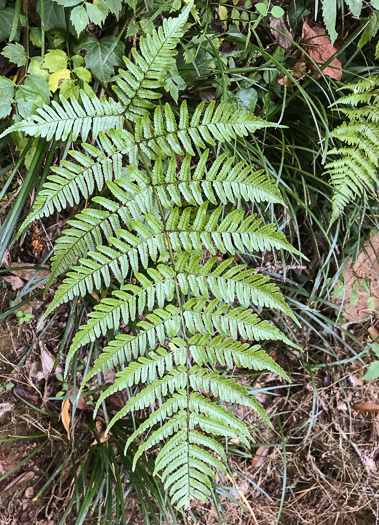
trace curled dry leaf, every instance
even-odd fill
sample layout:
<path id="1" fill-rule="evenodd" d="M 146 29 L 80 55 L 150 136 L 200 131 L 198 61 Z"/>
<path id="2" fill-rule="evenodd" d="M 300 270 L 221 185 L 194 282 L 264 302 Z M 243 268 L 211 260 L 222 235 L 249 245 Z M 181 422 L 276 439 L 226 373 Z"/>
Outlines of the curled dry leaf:
<path id="1" fill-rule="evenodd" d="M 309 21 L 307 19 L 304 23 L 302 30 L 302 44 L 305 50 L 318 66 L 322 66 L 324 64 L 337 52 L 337 48 L 332 46 L 330 38 L 327 33 L 325 27 L 321 24 L 317 24 L 312 27 Z M 328 76 L 337 80 L 341 80 L 342 76 L 342 63 L 336 58 L 331 61 L 329 66 L 323 69 L 323 74 Z M 311 62 L 310 67 L 315 73 L 317 69 Z M 306 59 L 305 54 L 302 58 Z"/>
<path id="2" fill-rule="evenodd" d="M 96 420 L 96 428 L 99 435 L 100 444 L 105 442 L 110 438 L 111 434 L 112 433 L 108 433 L 105 437 L 106 426 L 102 421 Z M 98 443 L 97 439 L 95 439 L 91 445 L 92 446 L 97 445 Z"/>
<path id="3" fill-rule="evenodd" d="M 62 413 L 61 415 L 63 424 L 66 430 L 67 434 L 68 440 L 70 440 L 70 417 L 69 412 L 70 404 L 71 404 L 69 399 L 65 399 L 63 403 L 62 408 Z"/>
<path id="4" fill-rule="evenodd" d="M 252 467 L 255 468 L 259 468 L 264 463 L 265 457 L 268 453 L 269 449 L 269 447 L 265 446 L 260 446 L 257 450 L 255 456 L 252 461 Z"/>
<path id="5" fill-rule="evenodd" d="M 363 402 L 356 404 L 352 407 L 356 410 L 362 412 L 372 412 L 374 413 L 379 412 L 379 404 L 372 402 Z"/>

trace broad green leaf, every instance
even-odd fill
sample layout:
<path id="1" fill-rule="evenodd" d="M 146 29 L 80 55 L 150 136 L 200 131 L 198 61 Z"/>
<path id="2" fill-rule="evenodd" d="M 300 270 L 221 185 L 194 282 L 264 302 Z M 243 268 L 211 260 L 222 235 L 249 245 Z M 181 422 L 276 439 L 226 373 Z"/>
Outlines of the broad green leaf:
<path id="1" fill-rule="evenodd" d="M 262 16 L 266 16 L 267 14 L 267 6 L 263 3 L 257 3 L 255 6 L 257 10 Z"/>
<path id="2" fill-rule="evenodd" d="M 96 4 L 96 5 L 88 2 L 86 5 L 87 13 L 91 22 L 98 26 L 102 25 L 102 24 L 106 18 L 109 11 L 108 10 L 105 4 L 99 0 Z"/>
<path id="3" fill-rule="evenodd" d="M 9 38 L 11 30 L 13 20 L 14 10 L 13 8 L 3 8 L 5 9 L 0 9 L 0 41 L 2 41 L 8 38 Z"/>
<path id="4" fill-rule="evenodd" d="M 375 380 L 379 378 L 379 361 L 375 361 L 371 363 L 366 373 L 362 378 L 362 380 Z"/>
<path id="5" fill-rule="evenodd" d="M 339 299 L 339 298 L 343 297 L 345 288 L 346 287 L 342 284 L 338 284 L 340 285 L 335 286 L 334 291 L 334 297 L 335 299 Z"/>
<path id="6" fill-rule="evenodd" d="M 284 14 L 285 13 L 283 9 L 279 6 L 275 6 L 271 9 L 271 13 L 274 18 L 281 18 Z"/>
<path id="7" fill-rule="evenodd" d="M 375 308 L 375 298 L 371 296 L 370 296 L 367 301 L 367 306 L 369 310 L 369 311 L 373 311 Z"/>
<path id="8" fill-rule="evenodd" d="M 74 27 L 78 35 L 84 30 L 89 23 L 89 17 L 87 12 L 83 5 L 79 5 L 72 10 L 71 15 L 71 20 Z"/>
<path id="9" fill-rule="evenodd" d="M 91 78 L 91 73 L 85 68 L 81 67 L 77 67 L 73 69 L 73 72 L 77 77 L 86 82 L 90 82 L 92 77 Z"/>
<path id="10" fill-rule="evenodd" d="M 359 17 L 361 13 L 362 7 L 362 0 L 345 0 L 345 1 L 351 12 L 355 17 Z"/>
<path id="11" fill-rule="evenodd" d="M 352 291 L 349 297 L 350 305 L 354 307 L 355 306 L 358 304 L 359 296 L 359 294 L 356 290 Z"/>
<path id="12" fill-rule="evenodd" d="M 53 0 L 44 0 L 44 13 L 45 31 L 58 28 L 63 29 L 67 29 L 66 24 L 65 11 L 63 7 L 59 5 Z M 36 7 L 38 15 L 41 15 L 41 4 L 40 0 L 39 0 Z"/>
<path id="13" fill-rule="evenodd" d="M 379 343 L 377 343 L 373 342 L 370 346 L 371 350 L 374 352 L 377 357 L 379 357 Z"/>
<path id="14" fill-rule="evenodd" d="M 93 37 L 87 37 L 80 47 L 88 51 L 85 58 L 86 66 L 100 81 L 108 82 L 114 73 L 114 68 L 123 65 L 122 58 L 124 50 L 124 44 L 111 35 L 98 40 Z"/>
<path id="15" fill-rule="evenodd" d="M 2 54 L 5 57 L 12 63 L 16 64 L 19 67 L 26 65 L 27 59 L 26 53 L 24 48 L 21 44 L 17 43 L 10 43 L 3 49 Z"/>
<path id="16" fill-rule="evenodd" d="M 59 70 L 51 74 L 49 77 L 50 90 L 54 93 L 57 90 L 59 86 L 65 79 L 69 79 L 71 74 L 70 70 L 66 69 L 59 69 Z"/>
<path id="17" fill-rule="evenodd" d="M 47 69 L 51 73 L 55 72 L 62 69 L 67 69 L 68 61 L 68 55 L 63 51 L 58 49 L 56 50 L 49 50 L 44 57 L 43 68 Z"/>
<path id="18" fill-rule="evenodd" d="M 13 98 L 15 89 L 16 87 L 15 83 L 3 76 L 0 76 L 0 99 Z"/>
<path id="19" fill-rule="evenodd" d="M 368 24 L 362 34 L 360 39 L 358 43 L 358 47 L 361 47 L 371 40 L 371 39 L 375 37 L 379 29 L 379 13 L 373 13 L 370 18 L 368 22 Z"/>
<path id="20" fill-rule="evenodd" d="M 26 78 L 24 84 L 19 86 L 17 90 L 16 97 L 18 111 L 22 118 L 27 118 L 36 112 L 37 108 L 42 107 L 43 104 L 49 103 L 50 97 L 49 84 L 41 76 L 32 74 Z"/>
<path id="21" fill-rule="evenodd" d="M 30 39 L 34 46 L 35 45 L 37 47 L 41 47 L 42 45 L 42 34 L 40 28 L 36 27 L 32 27 L 31 29 L 30 27 Z"/>
<path id="22" fill-rule="evenodd" d="M 220 4 L 218 9 L 220 20 L 225 21 L 228 19 L 228 12 L 226 7 L 221 5 Z"/>
<path id="23" fill-rule="evenodd" d="M 30 61 L 28 68 L 28 73 L 38 75 L 45 79 L 44 80 L 48 81 L 49 76 L 49 72 L 45 69 L 42 66 L 41 58 L 37 57 L 38 58 L 32 58 Z"/>
<path id="24" fill-rule="evenodd" d="M 54 0 L 55 2 L 64 7 L 74 7 L 84 2 L 82 1 L 84 0 Z"/>

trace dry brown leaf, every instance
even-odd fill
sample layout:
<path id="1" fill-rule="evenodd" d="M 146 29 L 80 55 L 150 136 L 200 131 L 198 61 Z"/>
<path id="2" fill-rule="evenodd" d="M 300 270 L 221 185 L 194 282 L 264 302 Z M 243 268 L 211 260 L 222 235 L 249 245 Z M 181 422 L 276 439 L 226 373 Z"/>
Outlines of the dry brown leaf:
<path id="1" fill-rule="evenodd" d="M 80 396 L 79 399 L 76 399 L 76 408 L 80 410 L 85 410 L 89 408 L 86 402 L 86 397 L 84 396 Z M 73 395 L 73 390 L 72 386 L 69 390 L 68 394 L 71 396 Z M 72 405 L 73 403 L 73 398 L 70 398 L 70 401 Z"/>
<path id="2" fill-rule="evenodd" d="M 329 37 L 326 32 L 325 27 L 321 24 L 317 24 L 312 27 L 309 21 L 307 19 L 304 23 L 302 30 L 302 36 L 303 46 L 305 50 L 318 66 L 321 66 L 327 62 L 338 50 L 332 45 Z M 331 61 L 329 66 L 323 69 L 323 75 L 326 75 L 337 80 L 341 80 L 342 76 L 342 63 L 336 58 Z M 310 66 L 314 72 L 317 70 L 312 63 Z"/>
<path id="3" fill-rule="evenodd" d="M 41 346 L 41 357 L 42 371 L 37 370 L 37 363 L 33 363 L 34 366 L 31 367 L 30 376 L 38 381 L 44 379 L 46 380 L 50 374 L 53 368 L 54 364 L 54 359 L 48 351 Z"/>
<path id="4" fill-rule="evenodd" d="M 272 16 L 270 18 L 270 27 L 272 28 L 270 31 L 273 36 L 280 46 L 285 49 L 289 49 L 293 45 L 291 39 L 293 42 L 293 35 L 288 22 L 287 16 L 286 14 L 279 18 L 276 18 Z"/>
<path id="5" fill-rule="evenodd" d="M 362 403 L 355 404 L 353 407 L 354 409 L 359 411 L 362 412 L 370 412 L 374 413 L 379 412 L 379 404 L 372 402 L 360 402 Z"/>
<path id="6" fill-rule="evenodd" d="M 252 461 L 252 467 L 255 468 L 259 468 L 264 463 L 265 457 L 268 453 L 269 447 L 265 446 L 260 446 L 256 451 L 255 456 Z"/>
<path id="7" fill-rule="evenodd" d="M 34 269 L 29 269 L 25 268 L 25 269 L 12 270 L 12 268 L 29 267 L 35 267 L 36 265 L 31 263 L 19 262 L 12 262 L 8 264 L 9 273 L 10 273 L 22 279 L 29 281 L 37 271 Z M 42 277 L 46 276 L 50 273 L 48 269 L 44 270 L 38 270 L 38 273 L 36 275 L 35 280 L 39 279 Z M 45 285 L 40 285 L 41 289 Z"/>
<path id="8" fill-rule="evenodd" d="M 6 276 L 2 279 L 10 284 L 11 284 L 12 290 L 17 290 L 23 287 L 24 285 L 24 283 L 20 277 L 16 276 Z"/>
<path id="9" fill-rule="evenodd" d="M 99 435 L 100 444 L 105 442 L 110 438 L 111 434 L 110 431 L 105 437 L 106 426 L 102 421 L 96 420 L 96 428 Z M 96 438 L 91 445 L 92 446 L 93 446 L 99 443 L 98 442 Z"/>
<path id="10" fill-rule="evenodd" d="M 62 421 L 67 433 L 68 440 L 70 440 L 70 417 L 69 410 L 71 403 L 70 404 L 70 399 L 66 399 L 63 403 L 62 408 L 62 413 L 61 415 Z"/>
<path id="11" fill-rule="evenodd" d="M 371 325 L 368 329 L 368 331 L 374 342 L 379 336 L 379 332 L 375 327 Z"/>

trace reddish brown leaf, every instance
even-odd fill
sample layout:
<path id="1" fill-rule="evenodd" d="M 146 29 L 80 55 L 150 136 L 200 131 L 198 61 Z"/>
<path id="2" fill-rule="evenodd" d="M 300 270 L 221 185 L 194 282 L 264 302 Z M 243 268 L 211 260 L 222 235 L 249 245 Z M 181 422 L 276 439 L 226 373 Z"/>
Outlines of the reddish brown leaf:
<path id="1" fill-rule="evenodd" d="M 312 27 L 309 21 L 307 19 L 304 23 L 302 30 L 302 36 L 303 46 L 305 50 L 318 66 L 321 66 L 327 62 L 338 50 L 332 45 L 329 37 L 323 25 L 321 24 L 317 24 Z M 342 63 L 336 58 L 331 61 L 329 66 L 323 69 L 323 74 L 340 81 L 342 77 Z M 310 66 L 314 72 L 317 70 L 312 63 Z"/>
<path id="2" fill-rule="evenodd" d="M 266 455 L 267 455 L 269 448 L 266 446 L 260 446 L 257 450 L 255 456 L 252 461 L 252 467 L 255 468 L 259 468 L 263 463 Z"/>
<path id="3" fill-rule="evenodd" d="M 68 440 L 70 440 L 70 414 L 69 416 L 70 401 L 71 400 L 67 399 L 63 402 L 61 418 L 62 416 L 62 421 L 67 433 Z"/>
<path id="4" fill-rule="evenodd" d="M 372 402 L 360 402 L 362 403 L 355 404 L 353 407 L 354 409 L 359 411 L 362 412 L 379 412 L 379 404 Z"/>

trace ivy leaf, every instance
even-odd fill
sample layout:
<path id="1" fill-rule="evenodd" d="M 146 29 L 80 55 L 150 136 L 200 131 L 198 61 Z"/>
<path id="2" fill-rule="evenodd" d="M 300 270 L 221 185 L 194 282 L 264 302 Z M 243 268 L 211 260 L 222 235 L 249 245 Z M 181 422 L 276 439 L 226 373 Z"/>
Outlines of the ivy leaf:
<path id="1" fill-rule="evenodd" d="M 58 49 L 54 50 L 50 50 L 46 53 L 43 64 L 43 68 L 47 69 L 51 73 L 55 72 L 62 69 L 66 69 L 68 64 L 68 57 L 66 53 L 61 50 Z"/>
<path id="2" fill-rule="evenodd" d="M 63 7 L 59 5 L 53 0 L 44 0 L 44 13 L 45 31 L 58 28 L 62 29 L 66 29 L 66 24 L 65 11 Z M 41 15 L 41 4 L 40 0 L 37 3 L 36 9 L 38 14 Z"/>
<path id="3" fill-rule="evenodd" d="M 371 363 L 366 373 L 362 378 L 362 380 L 375 380 L 379 378 L 379 361 L 375 361 Z"/>
<path id="4" fill-rule="evenodd" d="M 3 49 L 2 54 L 5 57 L 12 63 L 16 64 L 19 67 L 26 65 L 27 60 L 27 56 L 24 48 L 21 44 L 17 43 L 10 43 Z"/>
<path id="5" fill-rule="evenodd" d="M 93 37 L 87 37 L 81 45 L 80 47 L 86 50 L 87 54 L 85 58 L 87 68 L 91 70 L 94 75 L 101 81 L 105 82 L 109 81 L 114 72 L 114 67 L 123 65 L 122 58 L 124 50 L 124 44 L 112 36 L 107 36 L 99 40 Z"/>
<path id="6" fill-rule="evenodd" d="M 3 8 L 5 9 L 0 9 L 0 41 L 4 40 L 10 36 L 11 29 L 13 20 L 14 10 L 13 8 Z"/>
<path id="7" fill-rule="evenodd" d="M 323 0 L 322 7 L 322 14 L 325 26 L 328 33 L 330 37 L 331 43 L 333 45 L 338 36 L 335 28 L 336 24 L 337 8 L 336 0 Z"/>
<path id="8" fill-rule="evenodd" d="M 81 5 L 74 8 L 71 13 L 71 20 L 74 27 L 78 35 L 85 29 L 89 22 L 89 17 L 86 10 L 83 5 Z"/>

